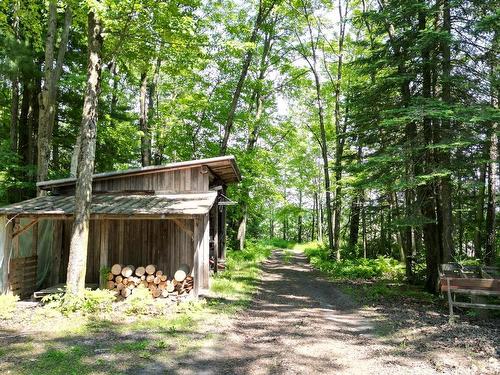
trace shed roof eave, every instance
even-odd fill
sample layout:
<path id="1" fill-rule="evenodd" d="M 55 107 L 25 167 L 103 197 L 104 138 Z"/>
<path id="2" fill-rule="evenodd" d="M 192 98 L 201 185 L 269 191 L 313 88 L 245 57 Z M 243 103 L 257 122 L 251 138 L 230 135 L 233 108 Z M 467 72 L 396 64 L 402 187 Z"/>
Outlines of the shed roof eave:
<path id="1" fill-rule="evenodd" d="M 231 178 L 227 179 L 227 182 L 237 182 L 241 181 L 241 175 L 234 156 L 232 154 L 227 156 L 223 156 L 211 158 L 179 162 L 171 163 L 159 166 L 150 166 L 130 169 L 119 171 L 115 171 L 99 173 L 93 175 L 93 180 L 100 180 L 104 179 L 125 177 L 133 175 L 148 174 L 158 172 L 165 170 L 181 169 L 205 165 L 209 167 L 224 162 L 229 163 L 230 169 L 233 172 Z M 76 178 L 72 177 L 38 182 L 35 184 L 41 189 L 46 190 L 57 187 L 71 185 L 76 183 Z"/>

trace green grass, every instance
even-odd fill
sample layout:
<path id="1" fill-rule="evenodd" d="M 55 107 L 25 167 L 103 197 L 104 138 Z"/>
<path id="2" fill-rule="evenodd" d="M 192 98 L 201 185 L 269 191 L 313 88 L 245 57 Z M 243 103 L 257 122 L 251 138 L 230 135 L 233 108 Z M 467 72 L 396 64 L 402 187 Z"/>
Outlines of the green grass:
<path id="1" fill-rule="evenodd" d="M 139 351 L 143 351 L 147 349 L 149 345 L 149 341 L 147 340 L 139 340 L 139 341 L 120 343 L 119 343 L 114 346 L 114 350 L 118 352 L 128 352 Z"/>
<path id="2" fill-rule="evenodd" d="M 375 259 L 366 259 L 362 258 L 350 259 L 345 259 L 338 261 L 330 259 L 327 248 L 316 243 L 302 245 L 299 249 L 304 252 L 312 266 L 328 275 L 332 279 L 341 280 L 372 279 L 403 280 L 405 269 L 403 264 L 393 258 L 383 257 L 379 257 Z"/>
<path id="3" fill-rule="evenodd" d="M 292 252 L 288 250 L 284 250 L 283 253 L 283 262 L 286 264 L 290 264 L 293 256 L 293 254 Z"/>
<path id="4" fill-rule="evenodd" d="M 229 251 L 226 258 L 226 271 L 217 274 L 212 280 L 211 290 L 218 298 L 225 299 L 236 300 L 240 302 L 249 301 L 256 287 L 256 284 L 260 276 L 260 269 L 259 264 L 271 255 L 271 251 L 273 247 L 270 243 L 254 242 L 249 241 L 245 250 L 241 251 Z"/>
<path id="5" fill-rule="evenodd" d="M 32 363 L 27 367 L 23 373 L 32 374 L 68 374 L 86 374 L 91 372 L 91 368 L 89 366 L 82 362 L 83 357 L 89 354 L 88 349 L 78 345 L 62 349 L 58 349 L 50 347 L 43 353 Z"/>
<path id="6" fill-rule="evenodd" d="M 360 302 L 367 304 L 375 303 L 383 299 L 397 299 L 410 300 L 414 302 L 429 304 L 436 301 L 437 297 L 418 288 L 402 283 L 395 283 L 385 280 L 380 280 L 373 283 L 359 284 L 341 284 L 340 287 L 343 291 L 343 292 L 352 296 Z"/>

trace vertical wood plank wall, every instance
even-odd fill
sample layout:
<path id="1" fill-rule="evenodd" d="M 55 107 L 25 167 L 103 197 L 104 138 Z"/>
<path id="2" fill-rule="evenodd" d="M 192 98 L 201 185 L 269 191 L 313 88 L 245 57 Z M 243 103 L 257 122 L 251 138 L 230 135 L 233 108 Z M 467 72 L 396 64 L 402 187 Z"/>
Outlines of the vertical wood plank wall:
<path id="1" fill-rule="evenodd" d="M 91 220 L 88 248 L 87 269 L 86 283 L 99 283 L 101 256 L 101 246 L 107 245 L 108 256 L 107 261 L 109 266 L 115 263 L 130 264 L 135 266 L 153 264 L 171 277 L 182 263 L 188 264 L 192 269 L 194 262 L 194 249 L 192 237 L 184 231 L 172 220 L 108 220 L 107 226 L 107 241 L 101 238 L 101 234 L 106 235 L 102 228 L 101 220 Z M 68 260 L 72 221 L 67 219 L 64 223 L 63 247 L 62 247 L 60 275 L 65 275 L 61 279 L 64 283 Z M 187 229 L 194 231 L 193 219 L 178 219 Z"/>
<path id="2" fill-rule="evenodd" d="M 165 191 L 175 193 L 198 192 L 209 191 L 209 174 L 204 172 L 204 168 L 200 166 L 186 169 L 169 171 L 140 175 L 106 179 L 107 180 L 98 180 L 93 182 L 93 193 L 103 192 L 138 191 L 142 190 L 157 191 Z M 61 187 L 57 189 L 60 194 L 74 194 L 74 186 L 68 187 Z"/>

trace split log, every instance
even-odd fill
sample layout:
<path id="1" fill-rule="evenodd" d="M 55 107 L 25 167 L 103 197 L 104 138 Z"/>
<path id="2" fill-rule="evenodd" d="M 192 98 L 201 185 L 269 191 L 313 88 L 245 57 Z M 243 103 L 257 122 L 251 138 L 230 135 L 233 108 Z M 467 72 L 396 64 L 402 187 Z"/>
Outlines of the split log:
<path id="1" fill-rule="evenodd" d="M 122 273 L 121 271 L 122 276 L 126 277 L 127 278 L 133 275 L 134 270 L 135 270 L 134 266 L 130 265 L 127 266 L 122 268 Z"/>
<path id="2" fill-rule="evenodd" d="M 117 291 L 120 291 L 125 288 L 125 285 L 121 283 L 117 283 L 116 286 Z"/>
<path id="3" fill-rule="evenodd" d="M 123 279 L 124 278 L 120 275 L 118 275 L 117 277 L 116 275 L 115 282 L 118 283 L 122 283 Z"/>
<path id="4" fill-rule="evenodd" d="M 155 277 L 153 275 L 149 275 L 146 277 L 146 281 L 149 283 L 153 283 Z"/>
<path id="5" fill-rule="evenodd" d="M 159 277 L 163 275 L 163 271 L 159 270 L 155 273 L 157 274 L 155 275 Z"/>
<path id="6" fill-rule="evenodd" d="M 175 273 L 174 275 L 174 279 L 179 282 L 182 282 L 188 276 L 190 269 L 190 267 L 186 264 L 181 264 L 178 269 Z"/>
<path id="7" fill-rule="evenodd" d="M 166 289 L 168 293 L 171 293 L 175 291 L 175 285 L 172 283 L 168 284 L 167 283 Z"/>
<path id="8" fill-rule="evenodd" d="M 166 275 L 162 275 L 161 274 L 160 279 L 162 282 L 166 282 L 167 280 L 167 276 Z"/>
<path id="9" fill-rule="evenodd" d="M 156 266 L 151 264 L 147 265 L 145 269 L 147 274 L 149 275 L 153 275 L 154 274 L 156 270 Z"/>
<path id="10" fill-rule="evenodd" d="M 111 273 L 108 273 L 107 278 L 108 281 L 113 281 L 114 277 L 113 273 L 109 272 Z"/>
<path id="11" fill-rule="evenodd" d="M 111 268 L 111 273 L 114 275 L 120 275 L 122 270 L 122 265 L 118 264 L 114 264 Z"/>
<path id="12" fill-rule="evenodd" d="M 122 283 L 122 284 L 127 285 L 128 285 L 129 281 L 128 278 L 123 278 Z"/>
<path id="13" fill-rule="evenodd" d="M 154 298 L 158 298 L 161 294 L 162 293 L 160 289 L 154 289 L 152 292 L 152 294 Z"/>
<path id="14" fill-rule="evenodd" d="M 111 290 L 115 288 L 115 282 L 113 281 L 108 281 L 107 284 L 107 289 Z"/>
<path id="15" fill-rule="evenodd" d="M 135 275 L 139 277 L 143 276 L 146 272 L 146 271 L 145 267 L 141 266 L 135 269 Z"/>
<path id="16" fill-rule="evenodd" d="M 121 295 L 126 298 L 133 292 L 130 289 L 126 288 L 125 288 L 121 290 Z"/>
<path id="17" fill-rule="evenodd" d="M 156 277 L 155 277 L 153 282 L 156 284 L 159 284 L 161 281 L 160 277 L 158 276 Z"/>
<path id="18" fill-rule="evenodd" d="M 165 282 L 161 282 L 158 284 L 158 288 L 164 290 L 162 289 L 166 289 L 167 285 L 167 283 Z"/>

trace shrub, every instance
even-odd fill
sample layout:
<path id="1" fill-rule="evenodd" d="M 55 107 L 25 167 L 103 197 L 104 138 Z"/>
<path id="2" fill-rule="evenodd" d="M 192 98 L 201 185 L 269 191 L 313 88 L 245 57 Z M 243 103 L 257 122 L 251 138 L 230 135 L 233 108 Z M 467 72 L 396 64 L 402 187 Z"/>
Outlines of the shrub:
<path id="1" fill-rule="evenodd" d="M 90 314 L 108 312 L 112 310 L 112 304 L 116 298 L 116 294 L 114 291 L 98 289 L 96 290 L 85 290 L 85 291 L 82 297 L 66 294 L 54 294 L 43 297 L 42 302 L 64 314 L 67 314 L 75 312 L 81 312 L 85 314 Z"/>
<path id="2" fill-rule="evenodd" d="M 11 318 L 16 306 L 16 302 L 19 300 L 19 296 L 7 295 L 0 295 L 0 319 L 7 319 Z"/>
<path id="3" fill-rule="evenodd" d="M 329 258 L 327 249 L 323 247 L 315 246 L 304 248 L 304 252 L 313 266 L 321 271 L 326 273 L 331 277 L 337 279 L 402 279 L 404 276 L 404 265 L 395 259 L 381 256 L 375 259 L 366 259 L 362 258 L 354 259 L 345 259 L 338 262 Z"/>

